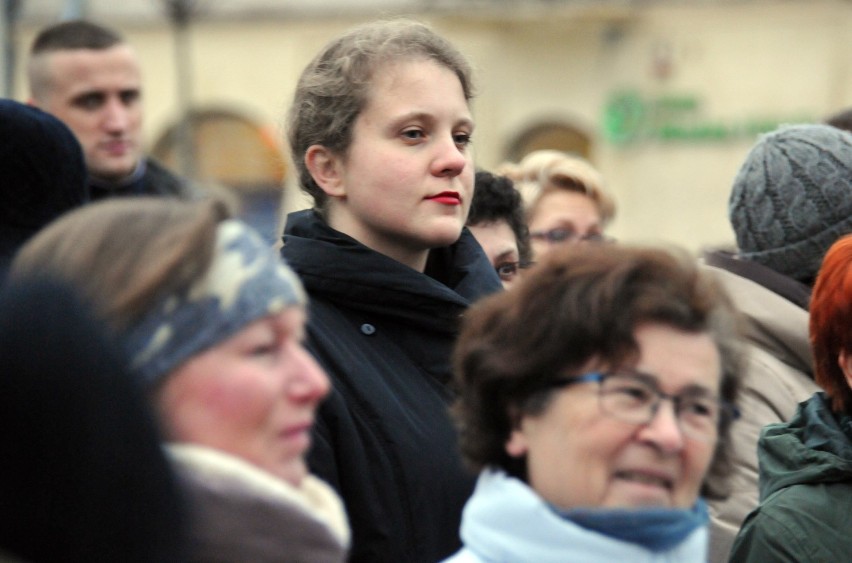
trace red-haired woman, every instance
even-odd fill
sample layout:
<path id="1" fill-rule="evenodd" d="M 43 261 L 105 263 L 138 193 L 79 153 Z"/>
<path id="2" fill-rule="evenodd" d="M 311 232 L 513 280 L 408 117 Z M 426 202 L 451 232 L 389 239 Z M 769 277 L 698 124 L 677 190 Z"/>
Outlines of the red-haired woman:
<path id="1" fill-rule="evenodd" d="M 796 415 L 787 423 L 768 425 L 762 432 L 758 447 L 760 464 L 761 504 L 747 518 L 736 540 L 731 555 L 731 561 L 845 561 L 852 552 L 849 505 L 852 500 L 852 236 L 846 236 L 835 243 L 826 254 L 813 291 L 810 308 L 810 337 L 815 363 L 815 379 L 823 390 L 799 405 Z"/>

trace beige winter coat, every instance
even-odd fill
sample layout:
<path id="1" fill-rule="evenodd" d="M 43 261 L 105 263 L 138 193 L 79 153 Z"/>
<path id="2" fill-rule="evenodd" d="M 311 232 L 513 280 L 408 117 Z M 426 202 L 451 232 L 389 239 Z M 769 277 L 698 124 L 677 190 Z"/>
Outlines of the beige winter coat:
<path id="1" fill-rule="evenodd" d="M 711 502 L 711 537 L 709 559 L 712 563 L 728 561 L 728 553 L 745 516 L 758 505 L 758 466 L 756 449 L 760 431 L 765 425 L 789 420 L 794 415 L 798 403 L 807 399 L 818 389 L 811 376 L 813 368 L 808 336 L 808 312 L 781 296 L 748 279 L 716 267 L 705 266 L 717 275 L 748 322 L 747 366 L 742 378 L 738 404 L 742 417 L 733 424 L 731 433 L 733 470 L 729 480 L 731 495 L 727 500 Z"/>

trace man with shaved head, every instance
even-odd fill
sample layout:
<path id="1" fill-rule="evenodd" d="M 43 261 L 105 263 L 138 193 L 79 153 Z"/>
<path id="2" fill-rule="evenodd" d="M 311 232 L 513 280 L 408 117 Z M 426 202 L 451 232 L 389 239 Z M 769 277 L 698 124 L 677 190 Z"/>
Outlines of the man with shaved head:
<path id="1" fill-rule="evenodd" d="M 160 195 L 189 199 L 196 195 L 195 190 L 161 165 L 143 154 L 142 123 L 143 118 L 142 97 L 143 90 L 140 66 L 135 50 L 114 30 L 83 20 L 72 20 L 49 26 L 37 35 L 31 48 L 28 72 L 30 91 L 29 103 L 57 116 L 72 130 L 83 148 L 93 200 L 122 195 Z"/>

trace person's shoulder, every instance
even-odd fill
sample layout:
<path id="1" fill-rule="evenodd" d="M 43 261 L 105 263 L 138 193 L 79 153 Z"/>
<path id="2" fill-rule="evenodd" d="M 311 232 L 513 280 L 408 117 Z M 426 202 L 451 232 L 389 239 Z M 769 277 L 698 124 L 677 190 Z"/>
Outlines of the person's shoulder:
<path id="1" fill-rule="evenodd" d="M 765 506 L 760 506 L 747 517 L 734 541 L 730 554 L 729 561 L 745 562 L 754 561 L 799 561 L 793 554 L 802 551 L 799 545 L 802 539 L 799 530 L 791 530 L 783 518 L 779 520 L 773 510 Z"/>
<path id="2" fill-rule="evenodd" d="M 829 483 L 799 484 L 786 487 L 767 499 L 761 506 L 764 512 L 773 515 L 777 514 L 791 520 L 809 520 L 816 518 L 827 523 L 831 519 L 831 515 L 842 511 L 837 505 L 837 501 L 842 501 L 843 506 L 848 506 L 848 501 L 852 500 L 852 483 L 842 482 Z"/>
<path id="3" fill-rule="evenodd" d="M 188 181 L 180 176 L 152 157 L 149 156 L 145 158 L 144 186 L 146 193 L 153 195 L 161 195 L 172 196 L 188 200 L 198 199 L 203 195 L 200 189 L 196 188 Z"/>
<path id="4" fill-rule="evenodd" d="M 168 452 L 181 476 L 181 482 L 191 507 L 193 555 L 194 560 L 225 560 L 266 561 L 277 560 L 283 548 L 296 560 L 342 562 L 349 540 L 349 533 L 342 502 L 329 486 L 311 475 L 306 476 L 300 486 L 296 487 L 230 454 L 201 446 L 185 444 L 169 444 Z"/>
<path id="5" fill-rule="evenodd" d="M 852 548 L 852 540 L 846 532 L 846 526 L 842 525 L 846 518 L 847 499 L 852 498 L 852 484 L 841 483 L 808 485 L 804 484 L 787 487 L 769 497 L 754 511 L 749 515 L 743 525 L 731 551 L 731 561 L 803 561 L 832 560 L 839 553 L 847 554 Z"/>
<path id="6" fill-rule="evenodd" d="M 448 558 L 443 560 L 441 563 L 480 563 L 483 561 L 467 548 L 463 548 Z"/>

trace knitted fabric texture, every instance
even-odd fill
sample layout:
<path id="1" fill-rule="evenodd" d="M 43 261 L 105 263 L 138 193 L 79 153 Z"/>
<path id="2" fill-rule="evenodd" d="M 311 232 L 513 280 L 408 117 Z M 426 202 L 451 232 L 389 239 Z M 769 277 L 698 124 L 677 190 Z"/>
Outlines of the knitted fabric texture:
<path id="1" fill-rule="evenodd" d="M 762 136 L 751 150 L 735 179 L 729 201 L 729 218 L 736 236 L 740 258 L 756 262 L 799 281 L 811 283 L 818 270 L 824 254 L 834 241 L 852 231 L 852 134 L 826 125 L 794 125 L 782 127 L 771 133 Z"/>
<path id="2" fill-rule="evenodd" d="M 252 228 L 237 220 L 229 220 L 221 223 L 218 228 L 213 262 L 205 275 L 186 291 L 169 297 L 157 306 L 139 322 L 126 331 L 125 340 L 132 362 L 132 369 L 145 385 L 154 385 L 188 359 L 234 335 L 250 323 L 294 305 L 303 305 L 307 302 L 304 289 L 293 271 L 283 263 Z"/>

